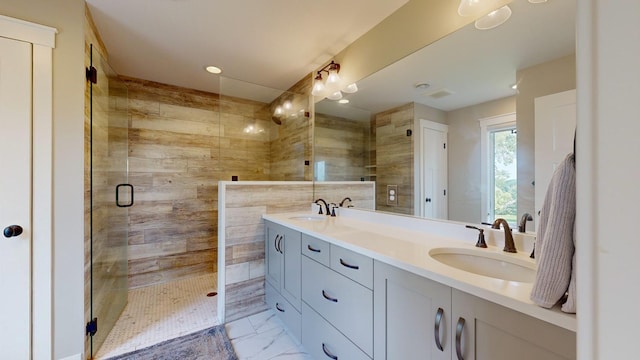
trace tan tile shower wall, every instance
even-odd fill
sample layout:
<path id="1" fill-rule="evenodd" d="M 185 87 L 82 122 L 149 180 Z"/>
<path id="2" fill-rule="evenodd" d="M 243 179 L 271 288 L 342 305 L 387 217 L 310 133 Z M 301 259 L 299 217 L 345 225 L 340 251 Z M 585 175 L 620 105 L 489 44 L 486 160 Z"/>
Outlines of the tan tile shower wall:
<path id="1" fill-rule="evenodd" d="M 314 163 L 319 164 L 324 162 L 325 166 L 322 175 L 316 168 L 315 179 L 323 181 L 358 181 L 370 172 L 364 166 L 369 163 L 367 149 L 369 142 L 369 121 L 358 121 L 322 114 L 316 113 L 314 137 L 315 146 Z"/>
<path id="2" fill-rule="evenodd" d="M 230 180 L 234 174 L 241 180 L 267 180 L 269 176 L 270 139 L 269 130 L 271 121 L 265 104 L 256 102 L 225 97 L 221 99 L 214 94 L 133 79 L 125 79 L 128 87 L 131 119 L 129 137 L 129 157 L 130 181 L 136 189 L 136 203 L 130 210 L 129 257 L 129 286 L 133 288 L 216 271 L 217 247 L 217 183 L 221 180 Z M 250 127 L 263 131 L 245 131 Z"/>
<path id="3" fill-rule="evenodd" d="M 414 114 L 414 103 L 409 104 L 380 113 L 375 115 L 376 138 L 377 186 L 376 190 L 377 210 L 408 214 L 413 214 L 413 206 L 414 176 L 413 172 L 414 160 L 413 154 L 414 146 L 413 142 L 414 136 L 407 136 L 407 129 L 413 130 Z M 387 185 L 398 185 L 398 206 L 387 206 L 386 197 Z"/>
<path id="4" fill-rule="evenodd" d="M 224 211 L 220 223 L 225 235 L 225 263 L 226 279 L 225 284 L 226 294 L 225 300 L 226 322 L 265 310 L 264 295 L 264 224 L 261 214 L 298 211 L 308 212 L 314 197 L 322 197 L 332 202 L 337 202 L 346 196 L 350 196 L 359 207 L 373 204 L 374 184 L 370 182 L 330 183 L 316 183 L 315 196 L 313 182 L 261 183 L 242 184 L 244 183 L 224 183 Z"/>

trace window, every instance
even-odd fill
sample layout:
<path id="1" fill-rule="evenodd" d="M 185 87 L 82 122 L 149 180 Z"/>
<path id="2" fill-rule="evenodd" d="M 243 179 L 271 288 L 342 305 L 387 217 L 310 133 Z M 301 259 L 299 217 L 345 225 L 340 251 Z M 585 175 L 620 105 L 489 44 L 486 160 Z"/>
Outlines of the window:
<path id="1" fill-rule="evenodd" d="M 482 164 L 481 168 L 482 184 L 482 221 L 492 222 L 497 218 L 504 218 L 509 224 L 516 225 L 517 221 L 517 141 L 515 114 L 511 114 L 502 116 L 480 120 L 481 128 L 481 142 Z"/>

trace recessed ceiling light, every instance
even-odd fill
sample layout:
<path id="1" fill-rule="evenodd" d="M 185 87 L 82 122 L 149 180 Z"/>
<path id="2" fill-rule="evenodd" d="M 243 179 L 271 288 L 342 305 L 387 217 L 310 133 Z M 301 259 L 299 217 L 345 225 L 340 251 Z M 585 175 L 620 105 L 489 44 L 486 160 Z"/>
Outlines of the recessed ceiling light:
<path id="1" fill-rule="evenodd" d="M 342 99 L 337 102 L 341 104 L 346 104 L 350 102 L 348 99 Z"/>
<path id="2" fill-rule="evenodd" d="M 517 82 L 516 84 L 514 84 L 510 87 L 514 90 L 517 90 L 518 86 Z"/>
<path id="3" fill-rule="evenodd" d="M 426 83 L 418 83 L 414 85 L 416 89 L 422 89 L 420 90 L 426 89 L 430 87 L 430 84 Z"/>
<path id="4" fill-rule="evenodd" d="M 218 67 L 214 66 L 206 66 L 206 71 L 213 74 L 220 74 L 222 71 L 223 70 Z"/>

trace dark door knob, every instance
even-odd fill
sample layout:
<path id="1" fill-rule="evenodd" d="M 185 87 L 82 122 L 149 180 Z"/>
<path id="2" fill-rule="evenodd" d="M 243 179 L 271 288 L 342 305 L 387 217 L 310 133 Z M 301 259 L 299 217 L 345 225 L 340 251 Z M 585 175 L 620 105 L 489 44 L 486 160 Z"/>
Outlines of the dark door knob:
<path id="1" fill-rule="evenodd" d="M 426 198 L 426 202 L 430 202 L 433 200 L 430 198 Z"/>
<path id="2" fill-rule="evenodd" d="M 18 225 L 11 225 L 5 228 L 4 227 L 3 233 L 6 238 L 8 238 L 21 235 L 23 231 L 22 227 Z"/>

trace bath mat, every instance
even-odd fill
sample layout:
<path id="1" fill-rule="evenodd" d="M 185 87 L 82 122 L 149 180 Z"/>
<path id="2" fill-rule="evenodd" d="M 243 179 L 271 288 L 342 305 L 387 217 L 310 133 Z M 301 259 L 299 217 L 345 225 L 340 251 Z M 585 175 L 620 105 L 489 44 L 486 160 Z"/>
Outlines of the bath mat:
<path id="1" fill-rule="evenodd" d="M 198 360 L 202 359 L 215 360 L 238 360 L 225 330 L 224 325 L 220 325 L 203 330 L 177 338 L 168 340 L 148 347 L 131 352 L 106 359 L 107 360 Z"/>

